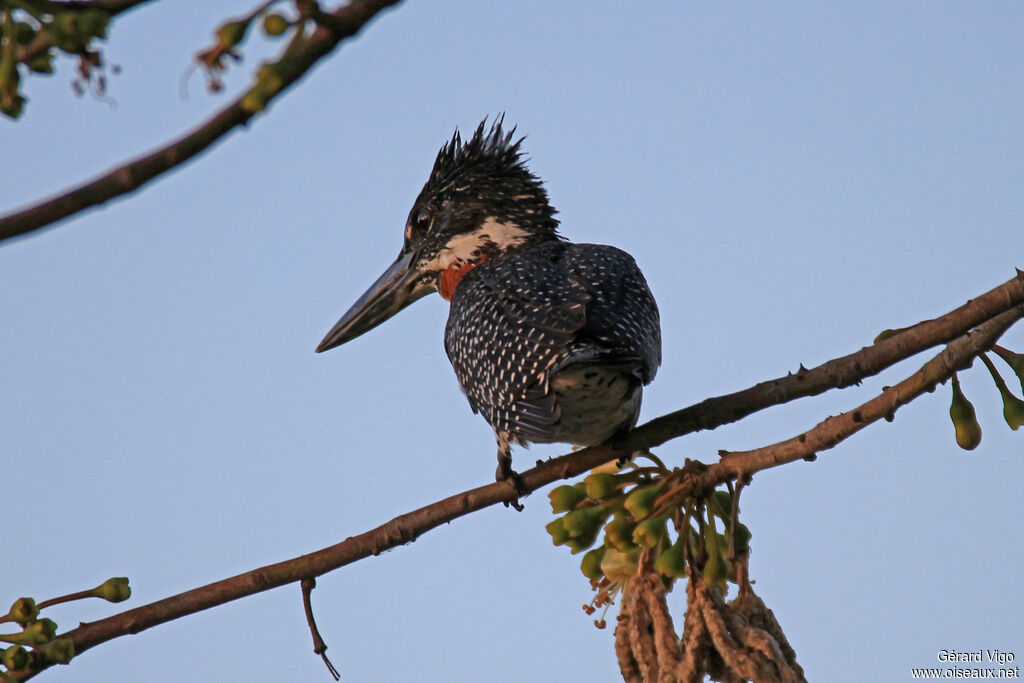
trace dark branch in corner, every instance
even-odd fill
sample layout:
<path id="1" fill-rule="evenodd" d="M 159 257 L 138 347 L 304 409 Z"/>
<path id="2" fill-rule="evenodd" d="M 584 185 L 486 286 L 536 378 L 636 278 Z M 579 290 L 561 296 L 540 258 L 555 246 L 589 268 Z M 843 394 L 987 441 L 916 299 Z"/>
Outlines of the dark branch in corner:
<path id="1" fill-rule="evenodd" d="M 82 211 L 135 191 L 143 185 L 201 153 L 236 128 L 247 123 L 255 114 L 242 105 L 248 90 L 194 130 L 153 152 L 117 167 L 95 179 L 35 205 L 0 218 L 0 240 L 8 239 L 46 227 Z M 288 67 L 279 74 L 281 81 L 275 92 L 267 96 L 268 102 L 302 78 L 321 59 L 333 51 L 342 41 L 355 35 L 376 15 L 401 0 L 353 0 L 341 8 L 324 16 L 330 17 L 330 25 L 321 24 L 311 33 L 289 50 L 286 58 Z M 129 7 L 139 3 L 126 1 L 107 4 Z"/>
<path id="2" fill-rule="evenodd" d="M 87 10 L 92 9 L 101 10 L 116 15 L 152 0 L 48 0 L 38 4 L 47 12 L 53 12 L 71 10 Z"/>
<path id="3" fill-rule="evenodd" d="M 62 2 L 51 0 L 44 9 L 48 12 L 55 12 L 63 10 L 74 10 L 99 9 L 108 13 L 113 17 L 146 3 L 153 2 L 153 0 L 66 0 Z M 39 33 L 29 44 L 17 48 L 17 60 L 21 62 L 29 61 L 33 57 L 53 47 L 54 43 L 49 33 L 45 31 Z"/>
<path id="4" fill-rule="evenodd" d="M 790 440 L 745 453 L 724 453 L 721 459 L 687 482 L 688 491 L 702 490 L 829 449 L 872 422 L 889 415 L 967 364 L 980 352 L 991 347 L 1007 328 L 1024 316 L 1024 272 L 942 317 L 916 324 L 879 343 L 812 369 L 765 382 L 741 392 L 706 400 L 688 408 L 657 418 L 635 429 L 618 443 L 591 447 L 541 463 L 520 475 L 526 492 L 532 492 L 555 481 L 579 475 L 599 465 L 695 431 L 717 427 L 769 407 L 858 382 L 925 349 L 948 342 L 948 346 L 913 375 L 848 413 L 828 418 L 818 426 Z M 117 637 L 137 633 L 157 625 L 249 595 L 321 575 L 364 558 L 413 541 L 427 531 L 472 512 L 517 497 L 506 483 L 494 483 L 457 494 L 400 516 L 376 528 L 310 554 L 250 571 L 94 622 L 85 623 L 61 636 L 73 639 L 78 653 Z M 29 678 L 49 665 L 41 663 L 22 677 Z"/>

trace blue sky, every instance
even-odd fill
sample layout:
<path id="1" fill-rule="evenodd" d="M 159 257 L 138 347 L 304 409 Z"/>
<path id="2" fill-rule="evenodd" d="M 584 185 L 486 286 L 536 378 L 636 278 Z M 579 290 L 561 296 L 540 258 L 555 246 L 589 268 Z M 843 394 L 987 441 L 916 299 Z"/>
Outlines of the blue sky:
<path id="1" fill-rule="evenodd" d="M 854 351 L 883 330 L 934 317 L 1008 279 L 1023 265 L 1024 107 L 1023 6 L 1016 3 L 507 3 L 409 2 L 382 17 L 245 130 L 140 194 L 0 249 L 0 450 L 6 481 L 8 560 L 0 564 L 0 598 L 49 597 L 127 574 L 136 605 L 337 542 L 420 505 L 490 480 L 495 465 L 492 432 L 461 395 L 442 348 L 445 302 L 428 297 L 366 336 L 322 356 L 312 352 L 322 335 L 397 254 L 406 215 L 443 141 L 500 111 L 525 134 L 532 169 L 545 179 L 567 238 L 618 245 L 636 256 L 661 306 L 665 364 L 645 396 L 643 420 Z M 751 572 L 813 681 L 909 680 L 910 667 L 937 666 L 938 650 L 1001 649 L 1024 657 L 1020 480 L 1024 441 L 1003 424 L 997 392 L 980 365 L 961 378 L 983 421 L 984 443 L 970 454 L 957 449 L 947 415 L 949 390 L 944 386 L 818 458 L 760 474 L 743 496 L 743 519 L 753 532 Z M 520 514 L 498 507 L 461 519 L 403 547 L 320 578 L 314 598 L 319 624 L 345 681 L 617 680 L 611 631 L 597 631 L 578 607 L 592 596 L 573 556 L 549 543 L 547 497 L 538 493 Z M 29 107 L 20 123 L 0 122 L 2 212 L 84 179 L 185 131 L 227 100 L 206 94 L 196 74 L 183 100 L 178 83 L 218 22 L 248 6 L 219 1 L 153 4 L 116 22 L 106 55 L 123 69 L 109 84 L 116 108 L 69 92 L 70 63 L 53 78 L 28 78 Z M 46 676 L 54 680 L 329 680 L 310 648 L 297 587 L 292 585 L 104 645 Z M 924 354 L 854 388 L 766 411 L 730 427 L 674 441 L 657 451 L 670 462 L 773 443 L 862 402 L 920 367 Z M 62 627 L 111 614 L 111 605 L 76 604 L 53 612 Z M 257 40 L 227 81 L 231 92 L 269 50 Z M 553 445 L 514 452 L 519 467 L 564 450 Z M 1017 325 L 1003 343 L 1024 351 L 1024 326 Z"/>

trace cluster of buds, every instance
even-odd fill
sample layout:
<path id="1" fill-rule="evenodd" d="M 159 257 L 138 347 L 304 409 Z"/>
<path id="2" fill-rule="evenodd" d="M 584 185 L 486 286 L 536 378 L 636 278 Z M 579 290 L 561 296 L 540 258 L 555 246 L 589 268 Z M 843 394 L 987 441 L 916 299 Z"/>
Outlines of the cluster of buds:
<path id="1" fill-rule="evenodd" d="M 952 399 L 949 413 L 954 426 L 957 445 L 966 450 L 973 450 L 981 443 L 982 431 L 973 405 L 964 395 L 958 376 L 954 373 L 952 379 Z M 985 352 L 979 356 L 987 368 L 1001 396 L 1003 407 L 1003 418 L 1012 430 L 1018 430 L 1024 423 L 1024 400 L 1016 396 L 1003 379 L 995 365 Z M 1024 354 L 1018 354 L 996 344 L 992 350 L 1012 369 L 1020 381 L 1022 392 L 1024 392 Z"/>
<path id="2" fill-rule="evenodd" d="M 686 578 L 691 570 L 701 572 L 706 583 L 719 584 L 736 580 L 733 559 L 748 554 L 750 531 L 735 518 L 738 511 L 731 488 L 708 492 L 700 498 L 686 493 L 687 468 L 669 471 L 659 460 L 648 454 L 655 466 L 642 468 L 630 462 L 622 471 L 613 463 L 594 470 L 580 483 L 556 487 L 549 494 L 552 511 L 560 516 L 545 526 L 555 545 L 565 545 L 575 554 L 583 553 L 580 570 L 590 581 L 597 595 L 584 609 L 589 615 L 602 608 L 606 612 L 625 583 L 636 573 L 641 553 L 646 550 L 653 554 L 655 568 L 669 591 L 677 579 Z M 603 613 L 594 623 L 603 629 L 605 622 Z"/>
<path id="3" fill-rule="evenodd" d="M 0 681 L 14 680 L 9 674 L 25 671 L 36 661 L 41 658 L 45 661 L 64 664 L 69 663 L 75 653 L 73 641 L 67 638 L 57 637 L 57 625 L 53 620 L 40 616 L 41 610 L 54 605 L 80 599 L 96 597 L 115 603 L 127 600 L 131 594 L 128 579 L 123 577 L 115 577 L 92 589 L 54 598 L 38 603 L 32 597 L 22 597 L 15 601 L 6 615 L 0 618 L 0 624 L 11 623 L 21 627 L 20 631 L 0 635 L 0 643 L 6 643 L 5 647 L 0 647 Z"/>
<path id="4" fill-rule="evenodd" d="M 51 75 L 54 71 L 53 60 L 58 50 L 78 58 L 78 78 L 71 84 L 77 93 L 83 93 L 87 84 L 101 95 L 105 89 L 101 52 L 96 46 L 97 41 L 106 39 L 110 18 L 110 13 L 94 8 L 79 9 L 69 6 L 54 11 L 54 3 L 37 3 L 27 0 L 9 5 L 0 1 L 0 95 L 0 113 L 12 118 L 19 118 L 27 101 L 20 88 L 22 72 Z"/>
<path id="5" fill-rule="evenodd" d="M 259 22 L 266 37 L 279 38 L 291 33 L 294 43 L 302 38 L 308 18 L 304 9 L 306 3 L 297 3 L 300 13 L 299 18 L 293 20 L 270 10 L 279 0 L 268 0 L 257 7 L 245 16 L 227 21 L 218 27 L 214 32 L 215 42 L 207 48 L 197 53 L 196 59 L 206 73 L 208 90 L 213 93 L 220 92 L 224 88 L 223 75 L 230 61 L 238 62 L 241 58 L 240 49 L 246 38 L 252 25 Z M 266 79 L 262 72 L 257 76 L 257 89 Z"/>

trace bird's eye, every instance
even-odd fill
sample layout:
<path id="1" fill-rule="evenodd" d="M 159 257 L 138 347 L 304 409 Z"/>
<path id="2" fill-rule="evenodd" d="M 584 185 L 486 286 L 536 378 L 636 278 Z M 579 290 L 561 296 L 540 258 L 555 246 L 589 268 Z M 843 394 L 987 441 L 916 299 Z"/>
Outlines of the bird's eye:
<path id="1" fill-rule="evenodd" d="M 417 210 L 413 215 L 411 221 L 412 230 L 418 233 L 425 233 L 429 228 L 432 222 L 432 219 L 429 213 L 424 210 Z"/>

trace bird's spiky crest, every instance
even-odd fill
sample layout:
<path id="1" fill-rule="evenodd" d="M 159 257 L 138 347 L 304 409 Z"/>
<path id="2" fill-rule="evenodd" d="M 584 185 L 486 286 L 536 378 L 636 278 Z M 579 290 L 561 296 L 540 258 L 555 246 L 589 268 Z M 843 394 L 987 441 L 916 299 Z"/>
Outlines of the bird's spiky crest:
<path id="1" fill-rule="evenodd" d="M 554 218 L 557 211 L 551 206 L 542 181 L 526 167 L 527 158 L 520 148 L 526 136 L 515 138 L 516 128 L 503 129 L 504 114 L 500 114 L 489 125 L 486 118 L 479 124 L 471 137 L 465 141 L 457 128 L 450 140 L 441 147 L 428 180 L 417 199 L 417 205 L 442 203 L 452 200 L 468 208 L 486 198 L 492 208 L 502 208 L 505 214 L 490 214 L 509 219 L 519 227 L 531 233 L 561 239 L 557 232 L 558 220 Z"/>
<path id="2" fill-rule="evenodd" d="M 456 129 L 451 140 L 443 145 L 436 158 L 429 183 L 436 193 L 451 190 L 450 184 L 461 178 L 476 176 L 496 176 L 521 173 L 532 182 L 540 183 L 539 179 L 531 173 L 525 164 L 526 160 L 521 148 L 525 135 L 513 141 L 516 126 L 506 131 L 503 127 L 504 114 L 500 114 L 488 127 L 486 118 L 479 124 L 471 138 L 463 140 L 460 131 Z"/>

